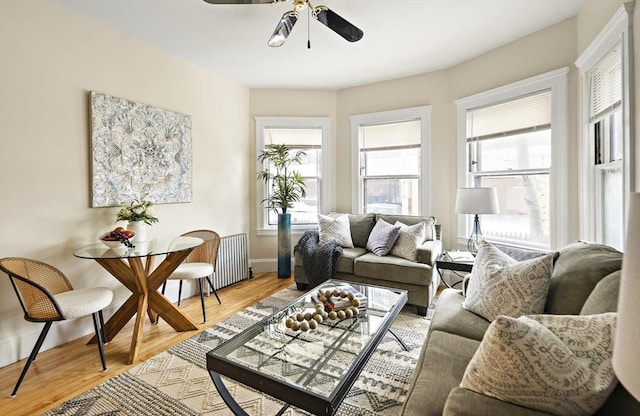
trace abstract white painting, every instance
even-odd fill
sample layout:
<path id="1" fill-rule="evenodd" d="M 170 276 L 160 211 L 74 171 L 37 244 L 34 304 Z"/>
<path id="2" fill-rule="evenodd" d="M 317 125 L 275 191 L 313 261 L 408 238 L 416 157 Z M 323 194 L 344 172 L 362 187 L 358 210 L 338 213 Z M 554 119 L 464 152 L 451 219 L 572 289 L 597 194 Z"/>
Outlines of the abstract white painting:
<path id="1" fill-rule="evenodd" d="M 92 201 L 92 207 L 118 206 L 123 202 L 128 202 L 146 195 L 149 200 L 156 203 L 190 202 L 192 197 L 192 159 L 191 116 L 144 104 L 91 91 Z"/>

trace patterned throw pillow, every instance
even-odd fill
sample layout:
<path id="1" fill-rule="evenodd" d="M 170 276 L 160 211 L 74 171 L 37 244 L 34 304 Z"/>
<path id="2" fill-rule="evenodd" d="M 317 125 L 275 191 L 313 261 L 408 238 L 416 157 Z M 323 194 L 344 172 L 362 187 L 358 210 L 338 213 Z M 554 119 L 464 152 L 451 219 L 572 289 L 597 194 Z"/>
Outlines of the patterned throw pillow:
<path id="1" fill-rule="evenodd" d="M 398 257 L 404 258 L 411 261 L 416 261 L 417 257 L 417 247 L 423 243 L 425 239 L 426 223 L 422 222 L 409 226 L 397 221 L 394 226 L 400 226 L 400 230 L 399 235 L 390 253 L 391 254 Z"/>
<path id="2" fill-rule="evenodd" d="M 545 412 L 565 416 L 594 414 L 608 398 L 617 382 L 612 365 L 613 340 L 616 326 L 616 312 L 587 316 L 565 315 L 551 315 L 525 316 L 516 319 L 502 316 L 497 318 L 489 327 L 479 347 L 466 369 L 460 386 L 467 389 L 508 402 Z"/>
<path id="3" fill-rule="evenodd" d="M 378 256 L 384 256 L 388 254 L 399 236 L 400 226 L 392 225 L 380 218 L 377 222 L 370 234 L 367 242 L 366 249 Z"/>
<path id="4" fill-rule="evenodd" d="M 336 216 L 334 218 L 320 214 L 318 215 L 319 233 L 319 243 L 323 244 L 331 240 L 335 240 L 339 245 L 345 248 L 354 248 L 351 236 L 349 221 L 347 214 Z"/>
<path id="5" fill-rule="evenodd" d="M 485 241 L 481 245 L 477 255 L 467 289 L 465 293 L 466 297 L 462 304 L 463 308 L 479 315 L 490 321 L 494 321 L 500 314 L 516 318 L 522 315 L 531 314 L 538 314 L 543 312 L 548 292 L 553 265 L 553 253 L 536 258 L 520 262 L 511 258 L 489 243 Z"/>

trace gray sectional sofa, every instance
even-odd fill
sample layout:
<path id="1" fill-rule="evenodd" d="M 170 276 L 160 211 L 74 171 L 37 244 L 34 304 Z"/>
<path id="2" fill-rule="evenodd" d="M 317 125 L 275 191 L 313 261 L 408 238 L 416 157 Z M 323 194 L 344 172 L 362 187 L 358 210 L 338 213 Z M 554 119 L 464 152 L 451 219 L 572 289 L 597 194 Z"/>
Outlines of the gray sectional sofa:
<path id="1" fill-rule="evenodd" d="M 408 303 L 417 306 L 419 315 L 426 315 L 427 308 L 434 297 L 439 284 L 439 278 L 435 266 L 435 260 L 442 253 L 441 229 L 434 217 L 424 216 L 391 215 L 377 214 L 349 214 L 349 222 L 354 248 L 343 248 L 343 254 L 338 260 L 336 268 L 337 272 L 335 278 L 348 281 L 402 289 L 408 291 Z M 412 261 L 391 255 L 377 256 L 366 249 L 368 238 L 376 223 L 381 218 L 391 224 L 399 221 L 407 225 L 413 225 L 422 222 L 427 222 L 427 240 L 417 248 L 417 261 Z M 294 276 L 298 289 L 305 289 L 309 283 L 305 274 L 303 257 L 296 251 L 295 256 Z"/>
<path id="2" fill-rule="evenodd" d="M 546 413 L 513 404 L 460 387 L 465 371 L 481 342 L 490 322 L 479 316 L 462 308 L 463 296 L 461 290 L 445 289 L 439 296 L 426 343 L 423 347 L 412 385 L 401 414 L 409 416 L 456 415 L 491 416 L 499 415 L 522 416 L 538 416 Z M 562 249 L 555 260 L 544 313 L 560 315 L 589 315 L 616 311 L 622 259 L 623 254 L 607 246 L 575 242 Z M 640 404 L 619 383 L 596 415 L 640 415 Z"/>

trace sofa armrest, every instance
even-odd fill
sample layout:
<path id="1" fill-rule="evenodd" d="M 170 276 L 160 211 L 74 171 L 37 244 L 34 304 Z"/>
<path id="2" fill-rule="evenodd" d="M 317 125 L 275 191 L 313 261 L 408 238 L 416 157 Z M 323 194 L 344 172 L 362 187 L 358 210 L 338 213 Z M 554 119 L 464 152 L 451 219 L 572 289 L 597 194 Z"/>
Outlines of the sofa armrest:
<path id="1" fill-rule="evenodd" d="M 531 409 L 513 404 L 459 387 L 456 387 L 450 392 L 444 407 L 443 416 L 493 416 L 498 415 L 521 416 L 548 416 L 548 413 L 541 412 Z"/>
<path id="2" fill-rule="evenodd" d="M 417 262 L 430 265 L 431 266 L 435 266 L 436 259 L 439 257 L 442 252 L 442 240 L 428 240 L 418 247 L 416 255 Z"/>

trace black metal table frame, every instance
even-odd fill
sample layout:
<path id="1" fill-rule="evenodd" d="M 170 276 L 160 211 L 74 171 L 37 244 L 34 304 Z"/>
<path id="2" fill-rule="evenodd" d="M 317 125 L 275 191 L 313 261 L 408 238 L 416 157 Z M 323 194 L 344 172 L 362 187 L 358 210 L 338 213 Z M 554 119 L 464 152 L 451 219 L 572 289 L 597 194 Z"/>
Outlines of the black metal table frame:
<path id="1" fill-rule="evenodd" d="M 473 266 L 473 262 L 456 261 L 449 259 L 445 259 L 446 251 L 436 259 L 436 268 L 440 277 L 442 283 L 449 288 L 454 288 L 458 285 L 462 283 L 464 279 L 464 276 L 456 272 L 460 272 L 471 273 Z M 441 270 L 448 270 L 452 272 L 457 276 L 461 279 L 452 284 L 447 283 L 447 282 L 443 277 Z"/>
<path id="2" fill-rule="evenodd" d="M 243 416 L 249 416 L 231 395 L 222 380 L 221 374 L 285 402 L 285 404 L 276 415 L 282 415 L 286 410 L 291 405 L 318 415 L 333 415 L 356 380 L 370 357 L 388 331 L 398 341 L 402 348 L 408 351 L 408 347 L 392 329 L 391 325 L 407 301 L 407 291 L 400 291 L 401 297 L 394 307 L 389 311 L 389 315 L 375 333 L 368 344 L 358 356 L 351 371 L 347 373 L 333 394 L 329 401 L 317 394 L 303 390 L 294 386 L 284 384 L 269 375 L 238 366 L 226 360 L 213 359 L 207 353 L 207 367 L 211 378 L 220 395 L 234 415 Z M 261 325 L 282 311 L 278 311 L 253 325 L 245 331 L 249 332 L 255 327 Z M 309 293 L 305 294 L 284 307 L 283 310 L 303 299 Z M 232 338 L 232 339 L 242 335 L 242 333 Z M 215 372 L 211 367 L 217 367 Z"/>

